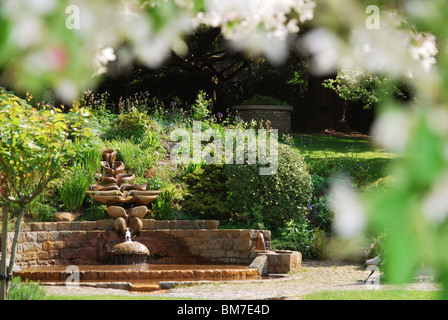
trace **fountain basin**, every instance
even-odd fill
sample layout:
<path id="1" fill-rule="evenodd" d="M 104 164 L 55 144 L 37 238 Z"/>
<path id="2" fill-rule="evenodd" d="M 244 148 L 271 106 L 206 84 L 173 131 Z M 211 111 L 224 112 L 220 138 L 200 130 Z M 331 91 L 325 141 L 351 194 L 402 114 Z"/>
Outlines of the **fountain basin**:
<path id="1" fill-rule="evenodd" d="M 260 279 L 257 269 L 239 265 L 188 265 L 169 264 L 165 265 L 151 264 L 140 264 L 136 265 L 77 265 L 79 278 L 79 282 L 121 282 L 125 281 L 133 284 L 150 283 L 158 283 L 162 281 L 201 281 L 208 280 L 212 281 L 233 280 L 256 280 Z M 23 279 L 28 279 L 33 281 L 48 282 L 66 282 L 72 273 L 72 268 L 61 266 L 24 267 L 19 271 L 14 273 L 15 276 L 19 276 Z"/>

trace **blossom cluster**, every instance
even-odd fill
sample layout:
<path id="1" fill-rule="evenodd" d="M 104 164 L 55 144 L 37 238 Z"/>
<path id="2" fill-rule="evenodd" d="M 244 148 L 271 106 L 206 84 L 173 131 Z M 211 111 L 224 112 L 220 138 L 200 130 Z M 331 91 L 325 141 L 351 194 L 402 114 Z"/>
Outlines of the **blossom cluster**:
<path id="1" fill-rule="evenodd" d="M 196 23 L 200 23 L 216 27 L 220 27 L 224 36 L 232 43 L 235 48 L 249 50 L 249 52 L 257 54 L 264 54 L 271 60 L 275 62 L 281 62 L 284 56 L 288 43 L 288 35 L 299 32 L 299 24 L 307 21 L 313 19 L 315 3 L 313 0 L 249 0 L 245 1 L 233 0 L 208 0 L 206 3 L 206 8 L 205 12 L 199 12 L 196 17 Z"/>

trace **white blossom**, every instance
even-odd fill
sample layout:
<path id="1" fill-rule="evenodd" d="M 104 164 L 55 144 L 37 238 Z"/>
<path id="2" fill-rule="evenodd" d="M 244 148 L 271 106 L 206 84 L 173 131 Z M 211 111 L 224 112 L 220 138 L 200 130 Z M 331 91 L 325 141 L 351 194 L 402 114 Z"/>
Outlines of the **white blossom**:
<path id="1" fill-rule="evenodd" d="M 405 111 L 404 110 L 392 109 L 393 110 L 388 110 L 379 115 L 378 119 L 374 123 L 371 130 L 371 133 L 374 144 L 387 150 L 387 151 L 400 153 L 404 152 L 408 141 L 413 124 L 412 122 L 413 116 L 409 110 Z"/>
<path id="2" fill-rule="evenodd" d="M 371 30 L 359 25 L 359 21 L 364 13 L 359 10 L 360 19 L 347 19 L 347 28 L 351 30 L 345 38 L 327 29 L 314 29 L 304 35 L 301 45 L 312 55 L 313 63 L 311 67 L 316 74 L 327 74 L 343 69 L 362 68 L 371 73 L 387 73 L 398 78 L 411 75 L 418 75 L 430 81 L 431 77 L 431 66 L 436 63 L 436 56 L 438 52 L 434 35 L 416 33 L 400 26 L 405 23 L 400 17 L 393 13 L 381 15 L 381 28 L 377 30 Z"/>
<path id="3" fill-rule="evenodd" d="M 361 234 L 366 224 L 366 215 L 365 210 L 360 200 L 353 189 L 351 188 L 347 179 L 343 178 L 342 179 L 338 179 L 331 185 L 330 192 L 330 204 L 335 214 L 334 226 L 336 233 L 345 238 L 350 238 L 355 237 Z"/>
<path id="4" fill-rule="evenodd" d="M 437 50 L 436 40 L 434 36 L 428 33 L 421 33 L 416 35 L 414 39 L 414 43 L 410 47 L 410 53 L 412 58 L 417 61 L 420 61 L 424 70 L 428 72 L 430 70 L 431 66 L 435 64 L 436 62 L 435 56 L 438 54 L 438 48 Z"/>
<path id="5" fill-rule="evenodd" d="M 107 47 L 102 49 L 98 52 L 94 58 L 94 63 L 95 71 L 94 76 L 98 76 L 99 75 L 107 72 L 107 64 L 111 61 L 115 61 L 116 57 L 114 53 L 114 49 L 110 47 Z"/>
<path id="6" fill-rule="evenodd" d="M 441 223 L 447 219 L 448 213 L 448 172 L 442 175 L 441 179 L 434 184 L 431 190 L 424 198 L 422 204 L 422 212 L 425 217 L 431 222 L 436 223 Z"/>
<path id="7" fill-rule="evenodd" d="M 236 0 L 208 0 L 206 3 L 206 8 L 205 12 L 200 12 L 196 18 L 196 24 L 205 24 L 214 27 L 220 27 L 224 36 L 239 50 L 247 50 L 254 54 L 265 54 L 268 58 L 274 62 L 281 62 L 287 45 L 288 35 L 299 32 L 298 21 L 302 23 L 313 18 L 313 10 L 316 4 L 311 0 L 248 0 L 244 1 Z M 295 19 L 288 20 L 288 15 L 296 12 L 299 20 Z"/>

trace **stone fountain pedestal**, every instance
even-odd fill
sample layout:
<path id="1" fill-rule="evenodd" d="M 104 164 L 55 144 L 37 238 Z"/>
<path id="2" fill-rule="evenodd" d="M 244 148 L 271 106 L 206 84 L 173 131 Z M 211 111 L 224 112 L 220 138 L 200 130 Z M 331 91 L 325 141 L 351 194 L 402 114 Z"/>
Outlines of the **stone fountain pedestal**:
<path id="1" fill-rule="evenodd" d="M 138 264 L 147 263 L 148 258 L 150 254 L 149 250 L 146 246 L 139 242 L 133 241 L 125 241 L 114 246 L 111 251 L 112 257 L 112 264 Z"/>

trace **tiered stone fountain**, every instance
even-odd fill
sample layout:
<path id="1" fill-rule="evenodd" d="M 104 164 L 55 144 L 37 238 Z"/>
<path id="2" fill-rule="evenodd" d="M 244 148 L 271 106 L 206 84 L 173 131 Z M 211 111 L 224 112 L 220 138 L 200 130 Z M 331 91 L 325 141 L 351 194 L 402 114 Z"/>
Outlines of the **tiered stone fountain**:
<path id="1" fill-rule="evenodd" d="M 108 205 L 107 213 L 112 217 L 117 219 L 114 222 L 114 226 L 117 231 L 125 237 L 125 241 L 113 247 L 111 251 L 114 258 L 114 263 L 119 264 L 128 264 L 145 263 L 149 255 L 149 251 L 146 246 L 131 239 L 138 234 L 142 228 L 143 224 L 141 220 L 146 215 L 148 210 L 147 206 L 155 200 L 160 191 L 154 190 L 147 190 L 147 185 L 137 185 L 130 183 L 135 178 L 135 174 L 126 174 L 124 162 L 116 161 L 116 151 L 109 149 L 104 149 L 101 164 L 103 171 L 101 174 L 101 184 L 92 185 L 87 193 L 96 201 Z"/>

